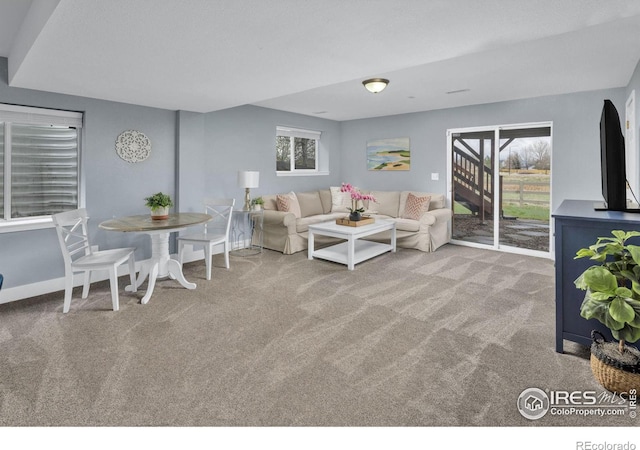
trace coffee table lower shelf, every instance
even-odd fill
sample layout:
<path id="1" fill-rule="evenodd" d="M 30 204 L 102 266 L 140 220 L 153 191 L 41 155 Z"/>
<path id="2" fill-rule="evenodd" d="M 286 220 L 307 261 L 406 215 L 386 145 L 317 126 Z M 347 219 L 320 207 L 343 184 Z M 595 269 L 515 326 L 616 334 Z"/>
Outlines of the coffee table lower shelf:
<path id="1" fill-rule="evenodd" d="M 318 258 L 342 264 L 353 267 L 354 265 L 382 254 L 393 251 L 393 245 L 364 240 L 356 240 L 354 243 L 354 260 L 351 265 L 348 260 L 348 242 L 340 243 L 332 246 L 314 250 L 312 256 Z"/>

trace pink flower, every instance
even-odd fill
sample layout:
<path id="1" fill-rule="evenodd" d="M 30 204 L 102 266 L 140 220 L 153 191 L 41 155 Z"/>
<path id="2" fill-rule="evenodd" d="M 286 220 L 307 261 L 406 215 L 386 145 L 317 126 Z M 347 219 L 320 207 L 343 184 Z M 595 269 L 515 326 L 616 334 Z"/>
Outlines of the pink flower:
<path id="1" fill-rule="evenodd" d="M 347 183 L 342 183 L 342 185 L 340 191 L 342 192 L 346 192 L 353 193 L 353 192 L 355 189 L 351 184 Z"/>
<path id="2" fill-rule="evenodd" d="M 361 200 L 367 200 L 377 202 L 374 196 L 369 194 L 363 194 L 354 187 L 349 183 L 342 183 L 340 191 L 349 193 L 352 200 L 352 208 L 347 208 L 352 212 L 356 211 L 360 212 L 364 212 L 364 208 L 357 208 L 357 202 Z"/>

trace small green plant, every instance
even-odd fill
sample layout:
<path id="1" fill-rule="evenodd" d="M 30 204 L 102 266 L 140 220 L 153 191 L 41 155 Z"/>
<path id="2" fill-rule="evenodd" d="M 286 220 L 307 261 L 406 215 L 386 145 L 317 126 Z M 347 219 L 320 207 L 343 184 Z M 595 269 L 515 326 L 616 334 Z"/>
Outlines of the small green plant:
<path id="1" fill-rule="evenodd" d="M 256 197 L 251 200 L 251 205 L 264 205 L 264 201 L 262 197 Z"/>
<path id="2" fill-rule="evenodd" d="M 159 192 L 151 196 L 145 198 L 145 205 L 153 211 L 155 211 L 160 208 L 174 206 L 170 196 L 161 192 Z"/>
<path id="3" fill-rule="evenodd" d="M 633 343 L 640 339 L 640 246 L 625 243 L 630 238 L 640 236 L 640 232 L 635 231 L 629 232 L 615 230 L 611 232 L 614 237 L 599 237 L 594 245 L 578 250 L 574 259 L 587 257 L 599 263 L 586 269 L 574 282 L 577 288 L 587 291 L 580 310 L 581 316 L 587 319 L 595 318 L 611 330 L 613 337 L 619 340 L 619 350 L 623 352 L 625 341 Z"/>

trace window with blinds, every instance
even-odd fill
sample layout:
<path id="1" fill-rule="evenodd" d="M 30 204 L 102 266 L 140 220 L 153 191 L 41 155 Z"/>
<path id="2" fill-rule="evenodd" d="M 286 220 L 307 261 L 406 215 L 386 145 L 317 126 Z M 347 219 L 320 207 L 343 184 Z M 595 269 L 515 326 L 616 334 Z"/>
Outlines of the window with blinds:
<path id="1" fill-rule="evenodd" d="M 0 219 L 4 218 L 4 188 L 3 190 L 4 182 L 4 175 L 5 171 L 4 166 L 4 158 L 5 150 L 4 152 L 5 133 L 4 131 L 5 127 L 5 123 L 0 123 Z"/>
<path id="2" fill-rule="evenodd" d="M 82 113 L 21 107 L 0 104 L 0 226 L 29 218 L 49 216 L 53 214 L 78 208 L 80 191 L 80 131 L 82 124 Z"/>
<path id="3" fill-rule="evenodd" d="M 279 172 L 318 172 L 318 148 L 321 132 L 317 131 L 304 130 L 278 126 L 276 129 L 276 170 Z"/>

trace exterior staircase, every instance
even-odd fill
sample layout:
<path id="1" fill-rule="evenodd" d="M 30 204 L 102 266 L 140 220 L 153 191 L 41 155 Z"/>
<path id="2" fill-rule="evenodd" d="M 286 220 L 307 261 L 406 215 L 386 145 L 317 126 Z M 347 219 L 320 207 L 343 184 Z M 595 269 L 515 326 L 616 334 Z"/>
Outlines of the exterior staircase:
<path id="1" fill-rule="evenodd" d="M 493 216 L 493 203 L 494 199 L 493 174 L 492 168 L 486 166 L 481 160 L 479 155 L 472 151 L 466 151 L 453 145 L 453 162 L 454 200 L 472 211 L 473 215 L 478 215 L 481 220 L 488 219 Z"/>

